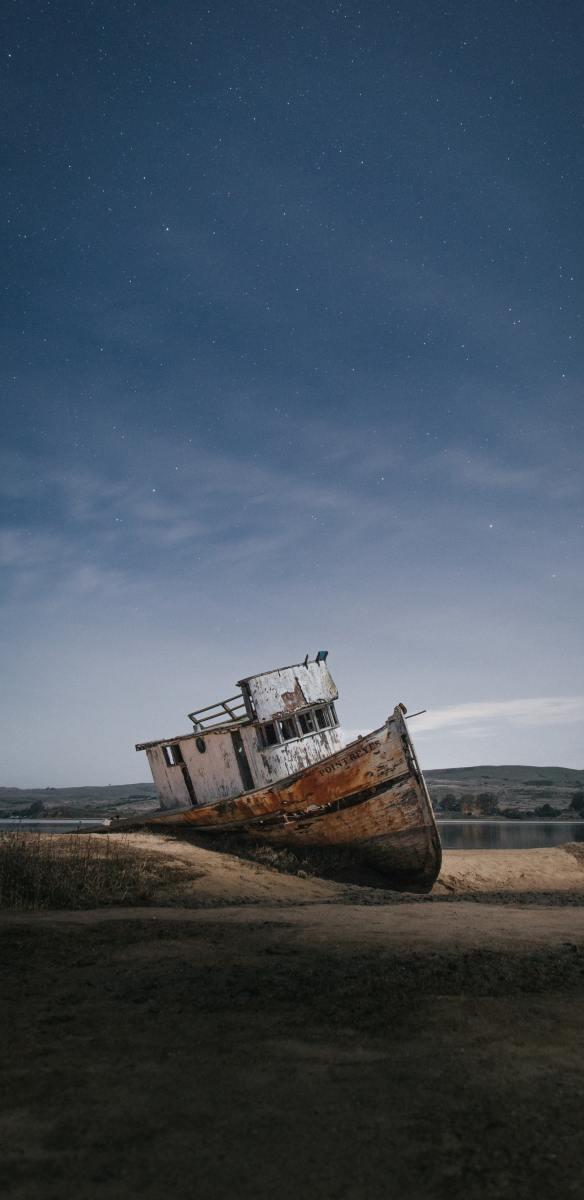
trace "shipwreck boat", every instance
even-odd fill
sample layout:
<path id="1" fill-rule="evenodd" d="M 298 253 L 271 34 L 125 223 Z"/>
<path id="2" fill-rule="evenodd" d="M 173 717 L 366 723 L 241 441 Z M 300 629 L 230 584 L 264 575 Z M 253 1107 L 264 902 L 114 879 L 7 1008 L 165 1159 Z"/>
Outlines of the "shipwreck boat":
<path id="1" fill-rule="evenodd" d="M 406 725 L 405 706 L 399 703 L 381 728 L 344 745 L 335 706 L 339 694 L 326 664 L 327 652 L 321 650 L 313 660 L 240 679 L 236 696 L 187 714 L 194 728 L 188 734 L 137 744 L 136 750 L 146 752 L 162 809 L 146 817 L 144 823 L 155 825 L 185 823 L 199 834 L 237 833 L 254 840 L 295 847 L 350 847 L 385 876 L 392 889 L 429 892 L 441 867 L 441 847 L 430 800 Z"/>

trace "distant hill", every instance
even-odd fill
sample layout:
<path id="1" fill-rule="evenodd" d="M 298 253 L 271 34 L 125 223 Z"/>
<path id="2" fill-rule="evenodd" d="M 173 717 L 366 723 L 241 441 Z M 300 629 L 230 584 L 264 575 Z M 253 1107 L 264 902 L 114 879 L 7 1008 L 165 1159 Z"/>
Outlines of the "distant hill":
<path id="1" fill-rule="evenodd" d="M 540 810 L 546 806 L 559 814 L 563 814 L 570 810 L 574 795 L 584 790 L 584 771 L 560 767 L 539 767 L 518 765 L 484 766 L 429 770 L 424 773 L 436 811 L 473 815 L 494 815 L 505 814 L 523 816 L 528 814 L 553 816 L 548 812 L 542 814 Z"/>
<path id="2" fill-rule="evenodd" d="M 133 784 L 98 787 L 27 789 L 0 787 L 0 817 L 15 816 L 77 817 L 94 815 L 107 816 L 121 811 L 128 816 L 153 810 L 159 807 L 154 784 L 150 782 Z"/>
<path id="3" fill-rule="evenodd" d="M 435 769 L 424 772 L 436 812 L 455 815 L 525 815 L 529 813 L 541 815 L 538 811 L 546 805 L 560 815 L 569 812 L 574 794 L 584 791 L 584 771 L 558 767 L 540 767 L 515 765 Z M 0 817 L 15 816 L 77 817 L 94 815 L 107 816 L 122 812 L 126 815 L 145 813 L 159 807 L 154 784 L 150 782 L 100 787 L 25 789 L 0 787 Z"/>
<path id="4" fill-rule="evenodd" d="M 584 767 L 580 770 L 562 767 L 540 767 L 517 765 L 506 765 L 496 766 L 484 765 L 467 767 L 437 769 L 426 771 L 424 776 L 438 780 L 446 777 L 459 780 L 470 778 L 492 779 L 498 782 L 534 782 L 538 783 L 542 780 L 556 784 L 571 786 L 584 783 Z"/>

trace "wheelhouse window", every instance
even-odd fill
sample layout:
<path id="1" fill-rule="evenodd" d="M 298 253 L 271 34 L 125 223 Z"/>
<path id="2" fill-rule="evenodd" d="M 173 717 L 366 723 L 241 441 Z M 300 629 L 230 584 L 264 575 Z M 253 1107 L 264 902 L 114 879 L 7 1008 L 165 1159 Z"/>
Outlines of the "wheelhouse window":
<path id="1" fill-rule="evenodd" d="M 332 703 L 309 708 L 285 718 L 281 718 L 276 721 L 264 723 L 258 726 L 258 739 L 261 748 L 265 748 L 332 728 L 339 724 L 334 707 Z"/>

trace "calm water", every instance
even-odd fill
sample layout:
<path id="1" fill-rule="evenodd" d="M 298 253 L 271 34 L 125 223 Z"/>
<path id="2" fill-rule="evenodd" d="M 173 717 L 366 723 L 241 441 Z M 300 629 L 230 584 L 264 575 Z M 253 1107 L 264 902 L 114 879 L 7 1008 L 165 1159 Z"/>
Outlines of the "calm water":
<path id="1" fill-rule="evenodd" d="M 584 821 L 564 821 L 558 822 L 507 820 L 502 821 L 490 820 L 462 820 L 451 819 L 437 821 L 443 849 L 523 849 L 555 846 L 569 842 L 584 842 Z"/>
<path id="2" fill-rule="evenodd" d="M 437 821 L 443 849 L 515 849 L 553 846 L 575 841 L 584 842 L 584 821 L 547 822 L 543 821 L 514 821 L 448 819 Z M 22 830 L 48 833 L 88 832 L 92 830 L 107 829 L 111 823 L 109 819 L 100 820 L 84 819 L 75 820 L 55 819 L 0 819 L 0 831 Z"/>

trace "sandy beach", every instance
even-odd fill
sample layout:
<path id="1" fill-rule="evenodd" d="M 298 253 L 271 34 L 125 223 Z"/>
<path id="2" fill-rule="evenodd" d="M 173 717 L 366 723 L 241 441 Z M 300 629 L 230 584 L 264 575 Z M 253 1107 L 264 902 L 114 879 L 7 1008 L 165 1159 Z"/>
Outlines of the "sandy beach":
<path id="1" fill-rule="evenodd" d="M 148 907 L 0 914 L 4 1028 L 2 1126 L 4 1147 L 3 1192 L 19 1200 L 126 1196 L 228 1197 L 453 1198 L 577 1196 L 584 1185 L 581 1121 L 584 1077 L 581 1049 L 584 988 L 584 853 L 578 846 L 528 851 L 450 851 L 431 897 L 415 897 L 329 880 L 281 873 L 238 856 L 150 834 L 132 834 L 135 850 L 159 856 L 172 869 Z"/>

